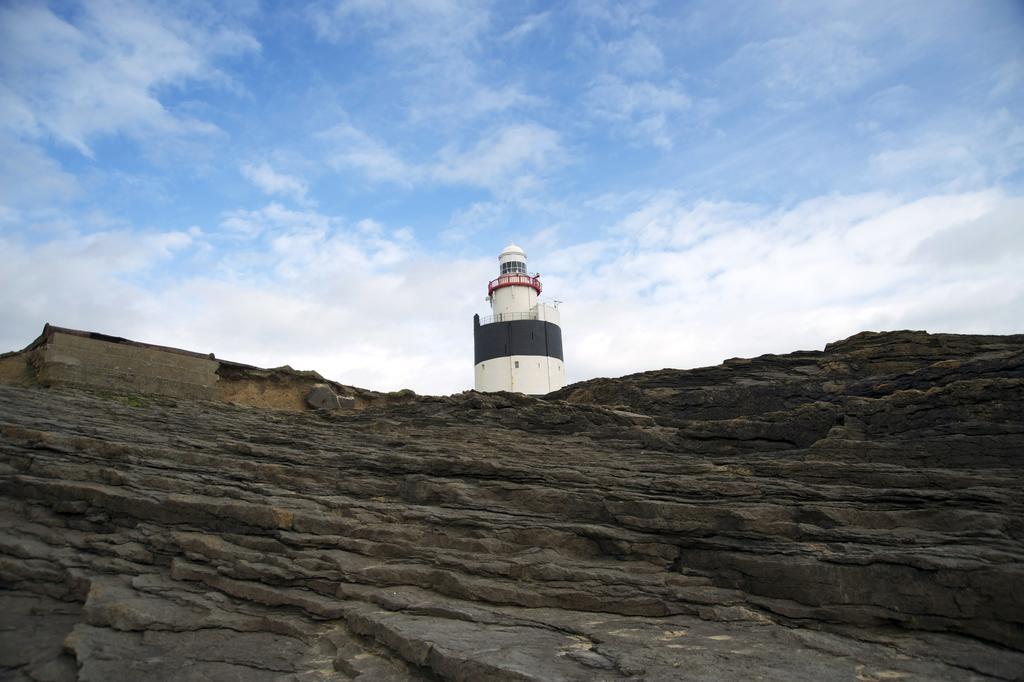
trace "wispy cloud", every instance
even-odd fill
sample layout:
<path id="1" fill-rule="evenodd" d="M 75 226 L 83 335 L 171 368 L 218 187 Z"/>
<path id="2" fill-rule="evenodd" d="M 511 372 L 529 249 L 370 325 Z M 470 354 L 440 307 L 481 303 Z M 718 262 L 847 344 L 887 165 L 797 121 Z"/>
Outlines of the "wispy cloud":
<path id="1" fill-rule="evenodd" d="M 550 21 L 553 13 L 549 10 L 528 15 L 517 24 L 502 35 L 502 40 L 513 42 L 518 42 L 535 33 L 543 29 Z"/>
<path id="2" fill-rule="evenodd" d="M 671 149 L 674 142 L 675 119 L 691 107 L 691 99 L 677 82 L 658 84 L 647 81 L 626 81 L 616 76 L 606 74 L 597 78 L 588 89 L 586 100 L 591 111 L 598 117 L 614 124 L 618 133 L 631 140 L 665 149 Z"/>
<path id="3" fill-rule="evenodd" d="M 502 127 L 484 136 L 472 148 L 464 149 L 449 147 L 441 150 L 439 162 L 432 167 L 430 172 L 432 177 L 442 182 L 482 186 L 500 194 L 513 193 L 527 188 L 537 181 L 539 175 L 564 161 L 564 153 L 558 133 L 546 127 L 536 124 L 522 124 Z"/>
<path id="4" fill-rule="evenodd" d="M 953 267 L 971 270 L 979 266 L 986 267 L 1003 264 L 1012 269 L 1024 262 L 1024 229 L 1021 224 L 1024 213 L 1024 198 L 1012 197 L 996 204 L 991 211 L 973 220 L 953 225 L 937 231 L 919 242 L 910 255 L 913 260 L 941 267 Z"/>
<path id="5" fill-rule="evenodd" d="M 409 60 L 461 50 L 474 43 L 489 24 L 489 10 L 485 4 L 460 0 L 396 2 L 389 0 L 334 0 L 314 4 L 306 11 L 320 38 L 333 41 L 345 41 L 369 32 L 388 38 L 387 42 L 379 43 L 380 48 L 403 56 Z"/>
<path id="6" fill-rule="evenodd" d="M 352 384 L 442 392 L 465 389 L 471 382 L 471 320 L 494 269 L 494 253 L 508 237 L 521 240 L 545 278 L 545 295 L 562 301 L 569 378 L 719 362 L 727 356 L 814 347 L 865 328 L 924 327 L 936 331 L 1019 331 L 1024 305 L 1020 199 L 1024 153 L 1019 7 L 1012 3 L 746 3 L 583 0 L 552 6 L 460 0 L 317 0 L 299 10 L 281 4 L 78 0 L 68 3 L 0 2 L 0 342 L 9 349 L 26 343 L 46 320 L 201 350 L 256 364 L 306 366 Z M 439 307 L 426 308 L 414 294 L 427 288 Z"/>
<path id="7" fill-rule="evenodd" d="M 406 101 L 407 118 L 412 122 L 448 126 L 457 121 L 470 120 L 499 112 L 537 106 L 543 100 L 526 91 L 522 83 L 499 76 L 486 63 L 488 41 L 498 41 L 501 37 L 493 34 L 491 10 L 489 4 L 459 0 L 403 2 L 382 2 L 363 0 L 340 0 L 315 4 L 306 13 L 320 38 L 332 42 L 370 41 L 379 57 L 391 66 L 377 73 L 380 79 L 400 83 L 395 94 Z"/>
<path id="8" fill-rule="evenodd" d="M 42 5 L 14 4 L 0 8 L 0 72 L 5 82 L 4 111 L 14 114 L 3 121 L 14 133 L 34 137 L 51 137 L 91 157 L 90 139 L 98 135 L 124 134 L 140 139 L 153 135 L 209 134 L 217 129 L 214 124 L 168 108 L 159 98 L 159 89 L 177 87 L 190 80 L 214 81 L 222 77 L 214 65 L 214 58 L 259 50 L 259 43 L 247 33 L 219 26 L 199 25 L 145 4 L 98 0 L 81 6 L 74 24 Z"/>
<path id="9" fill-rule="evenodd" d="M 544 272 L 546 296 L 562 300 L 567 368 L 572 379 L 673 366 L 716 364 L 725 358 L 816 347 L 864 329 L 927 328 L 932 331 L 1013 333 L 1024 315 L 1024 241 L 1018 228 L 1022 200 L 989 191 L 932 196 L 910 201 L 888 194 L 819 197 L 783 210 L 763 205 L 687 200 L 675 192 L 656 193 L 591 241 L 558 246 L 558 237 L 530 263 Z M 43 320 L 217 353 L 221 357 L 264 365 L 288 364 L 318 370 L 337 380 L 384 390 L 408 386 L 423 392 L 453 392 L 471 385 L 472 336 L 467 323 L 480 309 L 483 285 L 493 274 L 493 257 L 464 260 L 417 243 L 408 232 L 373 221 L 351 222 L 330 214 L 270 204 L 260 209 L 231 211 L 224 219 L 250 223 L 255 236 L 240 248 L 224 249 L 198 231 L 72 233 L 43 245 L 0 235 L 0 308 L 8 312 L 0 342 L 14 348 L 33 337 Z M 202 267 L 167 280 L 159 275 L 168 261 L 202 257 Z M 413 292 L 426 286 L 443 306 L 424 308 Z"/>
<path id="10" fill-rule="evenodd" d="M 31 330 L 40 328 L 43 322 L 76 324 L 88 328 L 105 325 L 111 329 L 121 327 L 136 330 L 142 325 L 155 323 L 153 316 L 159 314 L 158 308 L 136 278 L 153 274 L 190 247 L 192 236 L 186 231 L 149 232 L 123 229 L 86 233 L 71 231 L 45 242 L 25 239 L 0 231 L 0 308 L 4 313 L 5 323 L 0 335 L 7 350 L 22 347 L 32 336 Z"/>
<path id="11" fill-rule="evenodd" d="M 268 232 L 272 233 L 286 231 L 313 231 L 324 233 L 340 224 L 340 219 L 325 215 L 313 210 L 297 210 L 285 207 L 275 201 L 262 208 L 253 210 L 237 209 L 225 212 L 219 225 L 232 234 L 247 237 L 258 237 Z"/>
<path id="12" fill-rule="evenodd" d="M 666 65 L 663 47 L 673 44 L 664 40 L 665 34 L 671 35 L 671 13 L 658 10 L 654 3 L 644 2 L 625 3 L 600 0 L 589 0 L 573 3 L 570 12 L 575 29 L 571 49 L 580 58 L 592 63 L 596 70 L 615 73 L 625 77 L 649 77 L 663 70 Z"/>
<path id="13" fill-rule="evenodd" d="M 693 109 L 693 98 L 682 83 L 688 75 L 684 65 L 674 61 L 670 53 L 679 51 L 676 42 L 679 38 L 670 16 L 650 3 L 613 3 L 598 1 L 576 3 L 573 7 L 574 35 L 570 48 L 585 77 L 580 120 L 591 123 L 589 129 L 605 129 L 632 145 L 652 147 L 663 151 L 672 149 L 682 132 L 681 120 L 683 113 Z"/>
<path id="14" fill-rule="evenodd" d="M 1018 172 L 1024 164 L 1024 125 L 1005 108 L 991 113 L 986 117 L 965 122 L 958 117 L 951 120 L 935 120 L 911 133 L 895 140 L 892 135 L 881 134 L 881 148 L 870 156 L 869 170 L 880 177 L 903 186 L 944 186 L 953 190 L 981 187 L 1004 180 Z"/>
<path id="15" fill-rule="evenodd" d="M 1019 215 L 1021 201 L 993 191 L 932 196 L 908 202 L 887 194 L 821 197 L 785 210 L 717 202 L 689 202 L 674 194 L 660 194 L 643 203 L 598 241 L 570 246 L 547 257 L 545 291 L 566 302 L 563 306 L 567 366 L 575 376 L 614 375 L 658 367 L 712 365 L 727 357 L 823 346 L 827 342 L 866 329 L 927 328 L 931 331 L 1017 333 L 1024 310 L 1024 283 L 1017 274 L 1024 266 L 1024 246 L 1014 215 Z M 610 336 L 607 321 L 615 319 L 617 331 Z"/>
<path id="16" fill-rule="evenodd" d="M 329 143 L 331 147 L 327 152 L 328 162 L 336 169 L 357 169 L 371 181 L 390 182 L 409 186 L 419 180 L 422 175 L 422 170 L 414 165 L 406 162 L 380 142 L 353 126 L 346 123 L 340 124 L 320 133 L 318 137 Z"/>
<path id="17" fill-rule="evenodd" d="M 268 162 L 264 161 L 258 164 L 246 163 L 241 165 L 240 169 L 244 177 L 267 194 L 288 196 L 300 203 L 306 203 L 309 188 L 307 183 L 301 178 L 276 171 Z"/>
<path id="18" fill-rule="evenodd" d="M 0 134 L 0 205 L 10 209 L 43 205 L 61 204 L 81 194 L 81 184 L 74 175 L 63 170 L 58 163 L 48 156 L 36 145 L 22 141 L 12 136 Z"/>
<path id="19" fill-rule="evenodd" d="M 664 67 L 664 61 L 661 49 L 654 40 L 645 33 L 640 31 L 635 31 L 626 37 L 608 42 L 605 46 L 605 50 L 609 59 L 618 72 L 630 76 L 642 77 L 662 71 Z"/>
<path id="20" fill-rule="evenodd" d="M 483 230 L 496 227 L 508 212 L 508 205 L 497 202 L 477 202 L 463 209 L 457 210 L 453 215 L 448 225 L 441 233 L 441 238 L 445 241 L 451 243 L 462 242 Z"/>
<path id="21" fill-rule="evenodd" d="M 422 183 L 472 186 L 485 188 L 499 196 L 512 196 L 535 187 L 545 173 L 565 163 L 567 156 L 557 132 L 535 122 L 503 126 L 485 133 L 470 147 L 462 147 L 452 144 L 434 151 L 429 159 L 418 163 L 406 161 L 367 134 L 347 124 L 337 126 L 321 134 L 322 138 L 331 142 L 334 148 L 327 154 L 333 166 L 339 169 L 351 168 L 359 171 L 372 181 L 391 182 L 409 186 Z"/>
<path id="22" fill-rule="evenodd" d="M 126 229 L 91 234 L 71 233 L 43 244 L 0 234 L 0 308 L 5 314 L 0 343 L 5 350 L 20 347 L 37 334 L 44 321 L 116 334 L 142 340 L 213 352 L 222 357 L 269 367 L 284 364 L 315 370 L 339 381 L 386 390 L 410 387 L 423 391 L 459 391 L 472 380 L 472 339 L 465 333 L 490 268 L 489 260 L 440 259 L 436 253 L 426 254 L 406 229 L 396 229 L 368 219 L 352 223 L 334 215 L 271 204 L 260 209 L 231 211 L 224 220 L 250 223 L 254 238 L 228 248 L 198 231 L 144 232 Z M 161 272 L 169 261 L 201 258 L 201 266 L 167 279 Z M 424 307 L 416 293 L 426 286 L 443 306 Z"/>
<path id="23" fill-rule="evenodd" d="M 737 50 L 721 67 L 722 74 L 732 83 L 753 83 L 762 95 L 771 98 L 770 102 L 780 106 L 794 106 L 806 101 L 833 95 L 847 93 L 858 88 L 877 72 L 881 65 L 875 56 L 868 51 L 856 28 L 851 24 L 839 22 L 820 25 L 791 35 L 746 43 Z"/>

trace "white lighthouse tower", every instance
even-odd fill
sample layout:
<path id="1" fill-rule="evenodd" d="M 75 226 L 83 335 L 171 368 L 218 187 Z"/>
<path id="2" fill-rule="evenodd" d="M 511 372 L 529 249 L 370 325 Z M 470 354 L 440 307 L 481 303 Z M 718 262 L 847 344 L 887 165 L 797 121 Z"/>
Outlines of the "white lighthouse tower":
<path id="1" fill-rule="evenodd" d="M 492 315 L 481 319 L 479 315 L 474 315 L 475 389 L 483 392 L 504 391 L 541 395 L 561 388 L 565 384 L 560 317 L 557 308 L 537 301 L 542 289 L 539 275 L 529 275 L 526 268 L 526 253 L 514 243 L 509 243 L 498 256 L 500 275 L 488 283 L 488 294 Z"/>

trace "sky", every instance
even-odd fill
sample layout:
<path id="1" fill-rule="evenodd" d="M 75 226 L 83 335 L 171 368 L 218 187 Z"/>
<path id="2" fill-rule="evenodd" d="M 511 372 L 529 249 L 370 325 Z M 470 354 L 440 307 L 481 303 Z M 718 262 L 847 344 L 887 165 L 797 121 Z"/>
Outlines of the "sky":
<path id="1" fill-rule="evenodd" d="M 446 0 L 279 2 L 12 2 L 0 3 L 0 351 L 24 348 L 48 323 L 198 351 L 241 362 L 315 370 L 332 380 L 373 389 L 446 394 L 473 388 L 472 315 L 487 315 L 486 286 L 498 273 L 497 254 L 510 239 L 523 246 L 544 284 L 543 301 L 560 301 L 567 380 L 717 364 L 727 358 L 815 349 L 863 330 L 919 329 L 960 333 L 1024 333 L 1024 3 L 1010 0 L 664 2 L 501 2 Z"/>

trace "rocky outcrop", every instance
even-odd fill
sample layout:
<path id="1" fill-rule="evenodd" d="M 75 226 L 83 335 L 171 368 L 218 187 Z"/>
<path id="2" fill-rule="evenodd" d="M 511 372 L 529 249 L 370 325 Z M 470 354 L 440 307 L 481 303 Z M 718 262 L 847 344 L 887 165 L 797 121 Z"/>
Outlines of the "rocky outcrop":
<path id="1" fill-rule="evenodd" d="M 324 410 L 354 409 L 355 405 L 355 398 L 348 396 L 339 396 L 329 384 L 323 383 L 313 385 L 305 397 L 306 406 L 311 409 Z"/>
<path id="2" fill-rule="evenodd" d="M 287 412 L 157 397 L 122 397 L 60 389 L 0 387 L 0 622 L 0 669 L 12 679 L 507 679 L 1020 679 L 1024 666 L 1024 467 L 1024 338 L 895 333 L 858 335 L 819 351 L 760 357 L 692 371 L 667 370 L 577 384 L 543 399 L 471 392 L 444 398 L 397 395 L 358 411 Z"/>
<path id="3" fill-rule="evenodd" d="M 144 343 L 100 333 L 72 329 L 46 324 L 41 335 L 22 350 L 0 354 L 0 384 L 84 389 L 126 396 L 160 395 L 178 399 L 221 401 L 242 405 L 282 410 L 333 409 L 363 409 L 366 405 L 389 401 L 389 395 L 332 382 L 313 371 L 296 370 L 288 366 L 266 369 L 216 358 L 212 353 L 206 354 L 175 348 Z M 311 392 L 319 396 L 309 401 Z"/>

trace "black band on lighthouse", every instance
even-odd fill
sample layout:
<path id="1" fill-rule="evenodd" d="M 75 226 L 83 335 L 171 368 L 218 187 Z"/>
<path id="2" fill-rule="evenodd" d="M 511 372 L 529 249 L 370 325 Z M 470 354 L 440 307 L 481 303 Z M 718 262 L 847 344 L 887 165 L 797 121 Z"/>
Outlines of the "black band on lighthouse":
<path id="1" fill-rule="evenodd" d="M 563 360 L 561 328 L 553 323 L 540 320 L 515 320 L 479 325 L 479 317 L 475 315 L 474 329 L 475 364 L 498 357 L 506 357 L 515 355 L 534 356 L 545 356 Z"/>

